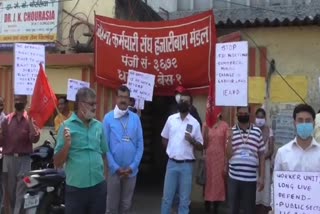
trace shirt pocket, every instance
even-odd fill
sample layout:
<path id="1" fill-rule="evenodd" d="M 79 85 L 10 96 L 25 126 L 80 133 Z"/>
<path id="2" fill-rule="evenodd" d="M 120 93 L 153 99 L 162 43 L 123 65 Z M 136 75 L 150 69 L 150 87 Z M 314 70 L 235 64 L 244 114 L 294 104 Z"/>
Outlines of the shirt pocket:
<path id="1" fill-rule="evenodd" d="M 28 140 L 29 138 L 29 133 L 28 129 L 24 128 L 22 129 L 21 130 L 19 136 L 19 140 L 23 142 L 25 142 L 27 138 Z"/>

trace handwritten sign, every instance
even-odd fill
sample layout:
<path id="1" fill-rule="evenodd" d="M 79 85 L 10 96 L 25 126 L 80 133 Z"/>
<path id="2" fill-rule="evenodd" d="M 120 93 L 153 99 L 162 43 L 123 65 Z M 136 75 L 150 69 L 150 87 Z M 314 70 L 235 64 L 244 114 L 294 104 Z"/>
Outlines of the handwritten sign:
<path id="1" fill-rule="evenodd" d="M 140 99 L 139 99 L 137 100 L 136 100 L 135 104 L 135 108 L 141 110 L 145 109 L 144 108 L 145 101 Z"/>
<path id="2" fill-rule="evenodd" d="M 216 76 L 215 80 L 216 86 L 216 92 L 215 97 L 217 106 L 248 106 L 248 42 L 242 41 L 243 42 L 222 43 L 216 45 Z"/>
<path id="3" fill-rule="evenodd" d="M 320 172 L 283 172 L 279 171 L 274 173 L 274 196 L 275 214 L 320 214 L 320 203 L 319 199 L 320 185 Z"/>
<path id="4" fill-rule="evenodd" d="M 129 88 L 131 92 L 130 91 L 130 96 L 138 100 L 143 100 L 152 101 L 154 87 L 155 79 L 155 75 L 140 72 L 132 70 L 129 70 L 128 75 L 128 80 L 127 85 Z"/>
<path id="5" fill-rule="evenodd" d="M 20 43 L 16 43 L 14 47 L 14 93 L 17 95 L 32 95 L 39 70 L 40 66 L 38 65 L 42 62 L 45 67 L 45 46 L 41 45 L 27 44 Z"/>
<path id="6" fill-rule="evenodd" d="M 86 82 L 78 80 L 72 79 L 68 79 L 68 87 L 67 96 L 67 100 L 74 101 L 76 100 L 76 94 L 80 88 L 86 87 L 88 88 L 90 87 L 90 83 L 88 82 Z"/>

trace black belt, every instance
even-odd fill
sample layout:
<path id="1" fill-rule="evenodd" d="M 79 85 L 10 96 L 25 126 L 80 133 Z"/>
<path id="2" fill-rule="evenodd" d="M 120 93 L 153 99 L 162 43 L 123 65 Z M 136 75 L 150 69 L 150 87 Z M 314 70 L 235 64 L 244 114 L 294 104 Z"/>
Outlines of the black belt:
<path id="1" fill-rule="evenodd" d="M 172 158 L 168 158 L 171 160 L 177 163 L 192 163 L 196 161 L 193 159 L 179 160 L 174 159 Z"/>

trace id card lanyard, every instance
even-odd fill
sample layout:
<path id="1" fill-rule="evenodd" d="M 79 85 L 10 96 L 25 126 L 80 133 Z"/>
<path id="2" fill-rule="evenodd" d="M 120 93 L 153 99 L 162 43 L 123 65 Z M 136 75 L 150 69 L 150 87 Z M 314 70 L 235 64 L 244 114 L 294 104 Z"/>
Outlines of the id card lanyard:
<path id="1" fill-rule="evenodd" d="M 127 129 L 129 119 L 129 115 L 127 119 L 125 122 L 124 122 L 122 118 L 119 119 L 122 127 L 123 129 L 123 140 L 127 142 L 130 141 L 130 137 L 128 136 Z"/>
<path id="2" fill-rule="evenodd" d="M 238 124 L 237 123 L 237 128 L 240 134 L 243 144 L 246 144 L 248 142 L 249 136 L 251 132 L 251 124 L 248 132 L 248 135 L 245 137 L 247 138 L 244 138 L 244 134 L 243 134 L 241 129 L 240 128 Z"/>

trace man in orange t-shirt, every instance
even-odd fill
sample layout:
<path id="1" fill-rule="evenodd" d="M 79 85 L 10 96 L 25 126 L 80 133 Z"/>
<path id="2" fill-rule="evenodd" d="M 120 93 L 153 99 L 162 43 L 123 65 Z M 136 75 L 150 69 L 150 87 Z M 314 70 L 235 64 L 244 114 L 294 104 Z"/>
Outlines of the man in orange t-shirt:
<path id="1" fill-rule="evenodd" d="M 55 118 L 54 120 L 55 132 L 57 133 L 61 124 L 66 120 L 72 115 L 72 112 L 69 110 L 68 101 L 65 96 L 63 97 L 59 97 L 58 102 L 58 110 L 59 110 L 58 114 Z"/>

